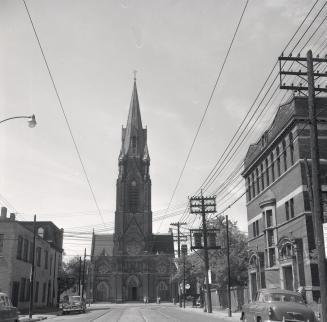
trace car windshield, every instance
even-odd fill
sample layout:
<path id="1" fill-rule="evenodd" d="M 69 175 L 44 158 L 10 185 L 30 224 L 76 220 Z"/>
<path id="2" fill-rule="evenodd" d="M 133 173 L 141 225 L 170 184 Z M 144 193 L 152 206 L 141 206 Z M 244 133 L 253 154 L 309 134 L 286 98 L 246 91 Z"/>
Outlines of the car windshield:
<path id="1" fill-rule="evenodd" d="M 81 297 L 79 296 L 70 296 L 69 299 L 70 302 L 76 302 L 81 301 Z"/>
<path id="2" fill-rule="evenodd" d="M 304 303 L 303 299 L 300 295 L 292 294 L 276 293 L 272 293 L 270 294 L 266 294 L 264 298 L 264 301 L 267 302 L 287 302 Z"/>

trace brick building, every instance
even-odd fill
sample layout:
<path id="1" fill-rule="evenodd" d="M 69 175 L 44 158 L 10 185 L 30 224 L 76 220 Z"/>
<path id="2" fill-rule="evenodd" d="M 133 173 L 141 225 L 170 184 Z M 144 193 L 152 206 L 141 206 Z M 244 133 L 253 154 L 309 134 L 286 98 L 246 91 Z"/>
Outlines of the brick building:
<path id="1" fill-rule="evenodd" d="M 32 265 L 33 231 L 33 222 L 16 220 L 14 214 L 10 214 L 9 219 L 7 216 L 7 209 L 2 206 L 0 221 L 0 291 L 6 292 L 11 299 L 14 306 L 17 306 L 20 310 L 24 310 L 29 307 L 30 293 L 29 293 L 31 269 Z M 58 229 L 51 221 L 40 221 L 36 223 L 37 235 L 35 249 L 35 273 L 34 296 L 34 307 L 54 306 L 57 304 L 58 290 L 58 271 L 61 266 L 62 260 L 62 254 L 63 230 Z"/>
<path id="2" fill-rule="evenodd" d="M 249 147 L 244 163 L 243 177 L 245 178 L 247 193 L 248 243 L 250 248 L 249 265 L 249 284 L 250 296 L 253 298 L 257 288 L 276 287 L 293 290 L 304 287 L 305 292 L 308 303 L 319 300 L 319 286 L 318 265 L 314 254 L 315 244 L 313 225 L 307 182 L 307 174 L 304 161 L 306 158 L 310 169 L 310 130 L 308 122 L 307 97 L 293 97 L 290 101 L 280 106 L 271 125 L 257 142 Z M 327 196 L 327 97 L 316 98 L 321 171 L 322 196 L 325 201 Z M 324 204 L 324 212 L 326 221 L 326 204 Z"/>
<path id="3" fill-rule="evenodd" d="M 171 300 L 174 295 L 175 289 L 171 281 L 171 277 L 174 266 L 172 259 L 174 258 L 174 247 L 172 233 L 164 234 L 152 234 L 151 186 L 151 181 L 149 172 L 150 160 L 147 144 L 147 129 L 143 128 L 141 118 L 136 84 L 135 81 L 132 96 L 126 128 L 122 128 L 122 145 L 118 160 L 119 166 L 119 172 L 117 181 L 115 223 L 115 229 L 114 234 L 100 235 L 94 235 L 92 241 L 92 275 L 90 288 L 94 293 L 89 295 L 96 301 L 112 301 L 116 302 L 133 301 L 140 301 L 147 297 L 151 302 L 158 296 L 163 300 Z"/>

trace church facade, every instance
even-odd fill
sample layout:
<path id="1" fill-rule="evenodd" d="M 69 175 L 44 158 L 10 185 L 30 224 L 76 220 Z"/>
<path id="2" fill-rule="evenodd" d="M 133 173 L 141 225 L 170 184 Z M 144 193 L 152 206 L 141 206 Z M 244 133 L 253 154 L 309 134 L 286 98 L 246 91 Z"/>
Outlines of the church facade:
<path id="1" fill-rule="evenodd" d="M 137 90 L 135 79 L 126 128 L 122 127 L 122 143 L 118 161 L 119 171 L 116 186 L 116 205 L 114 234 L 103 235 L 93 234 L 91 256 L 91 263 L 90 296 L 95 301 L 110 301 L 119 303 L 127 301 L 141 301 L 146 297 L 149 301 L 153 301 L 158 297 L 164 301 L 172 300 L 175 295 L 175 287 L 172 281 L 172 276 L 175 269 L 174 258 L 174 246 L 172 233 L 164 234 L 152 234 L 151 186 L 151 181 L 149 172 L 150 158 L 147 143 L 147 129 L 142 127 L 142 123 Z"/>

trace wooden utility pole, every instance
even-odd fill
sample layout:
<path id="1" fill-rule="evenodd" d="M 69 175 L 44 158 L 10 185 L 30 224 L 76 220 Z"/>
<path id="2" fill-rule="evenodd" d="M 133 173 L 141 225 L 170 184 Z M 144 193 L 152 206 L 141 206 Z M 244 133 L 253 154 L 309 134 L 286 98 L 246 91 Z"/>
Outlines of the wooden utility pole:
<path id="1" fill-rule="evenodd" d="M 215 197 L 203 197 L 201 190 L 201 197 L 190 197 L 190 212 L 194 214 L 202 214 L 202 221 L 203 243 L 204 256 L 205 274 L 205 280 L 207 296 L 207 308 L 208 306 L 207 312 L 212 314 L 212 306 L 210 286 L 209 279 L 209 273 L 208 275 L 209 268 L 208 245 L 207 238 L 206 213 L 212 213 L 216 212 L 216 204 Z"/>
<path id="2" fill-rule="evenodd" d="M 175 223 L 171 223 L 170 225 L 172 226 L 176 226 L 177 228 L 177 238 L 178 239 L 174 238 L 174 241 L 177 241 L 177 251 L 178 257 L 179 259 L 181 254 L 180 243 L 182 241 L 186 241 L 187 239 L 187 237 L 185 236 L 181 236 L 180 229 L 180 227 L 188 224 L 185 222 L 179 222 Z M 182 300 L 180 288 L 180 284 L 178 281 L 178 288 L 179 302 L 179 306 L 182 307 Z"/>
<path id="3" fill-rule="evenodd" d="M 186 241 L 187 236 L 181 236 L 180 229 L 180 227 L 188 224 L 185 222 L 179 222 L 175 223 L 173 223 L 169 224 L 172 226 L 176 226 L 177 228 L 177 239 L 174 238 L 175 241 L 177 241 L 178 248 L 177 250 L 178 254 L 178 258 L 180 258 L 181 251 L 180 246 L 180 242 L 182 241 Z"/>
<path id="4" fill-rule="evenodd" d="M 29 292 L 30 292 L 29 311 L 29 317 L 31 320 L 33 313 L 33 309 L 34 291 L 34 285 L 35 267 L 35 253 L 36 235 L 36 215 L 34 215 L 33 232 L 33 239 L 32 258 L 31 269 L 30 284 L 30 288 Z"/>
<path id="5" fill-rule="evenodd" d="M 79 259 L 79 272 L 78 287 L 78 294 L 80 297 L 81 293 L 81 272 L 82 260 L 80 256 Z"/>
<path id="6" fill-rule="evenodd" d="M 82 283 L 82 296 L 81 294 L 82 300 L 84 296 L 85 282 L 85 272 L 86 256 L 86 247 L 84 253 L 83 268 Z"/>
<path id="7" fill-rule="evenodd" d="M 186 294 L 186 287 L 185 289 L 186 281 L 186 266 L 185 268 L 186 262 L 187 250 L 187 246 L 188 245 L 184 244 L 181 249 L 183 257 L 183 306 L 185 310 Z"/>
<path id="8" fill-rule="evenodd" d="M 321 199 L 320 167 L 319 149 L 318 142 L 318 135 L 315 104 L 314 74 L 312 51 L 310 49 L 307 54 L 308 87 L 308 103 L 310 123 L 310 144 L 312 164 L 311 165 L 311 173 L 313 205 L 313 209 L 312 209 L 316 240 L 316 247 L 318 251 L 318 266 L 320 285 L 320 294 L 322 309 L 322 321 L 327 321 L 327 290 L 325 250 L 324 244 L 323 225 L 323 215 Z"/>
<path id="9" fill-rule="evenodd" d="M 279 57 L 280 65 L 280 88 L 296 90 L 303 93 L 307 91 L 308 101 L 308 111 L 310 123 L 310 141 L 311 163 L 311 181 L 312 201 L 312 217 L 314 225 L 315 240 L 318 253 L 318 266 L 320 286 L 320 293 L 322 317 L 321 321 L 327 321 L 327 301 L 326 256 L 324 244 L 323 225 L 323 215 L 321 199 L 320 165 L 317 123 L 315 103 L 315 92 L 327 92 L 327 88 L 320 87 L 320 85 L 314 83 L 320 78 L 327 77 L 327 73 L 323 73 L 314 70 L 314 63 L 318 64 L 322 68 L 321 64 L 327 64 L 327 58 L 313 58 L 312 51 L 309 50 L 306 57 Z M 288 60 L 293 63 L 291 64 L 297 63 L 303 68 L 305 62 L 307 71 L 286 71 L 282 69 Z M 292 84 L 288 85 L 282 80 L 282 76 L 287 77 L 287 75 L 296 76 L 300 79 L 300 83 L 296 85 Z M 283 67 L 281 64 L 282 60 L 284 62 Z M 302 83 L 304 80 L 304 86 Z"/>
<path id="10" fill-rule="evenodd" d="M 230 287 L 231 289 L 230 266 L 230 262 L 229 237 L 229 224 L 228 215 L 226 215 L 226 234 L 227 252 L 227 260 L 228 278 L 228 317 L 230 317 L 232 316 L 231 309 L 231 292 Z"/>

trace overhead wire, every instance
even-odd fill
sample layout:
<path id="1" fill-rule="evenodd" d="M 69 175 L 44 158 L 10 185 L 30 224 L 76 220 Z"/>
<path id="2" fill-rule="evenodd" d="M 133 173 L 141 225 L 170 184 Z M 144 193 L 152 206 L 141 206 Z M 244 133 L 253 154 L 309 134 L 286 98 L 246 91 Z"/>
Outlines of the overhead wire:
<path id="1" fill-rule="evenodd" d="M 102 223 L 104 223 L 104 219 L 96 197 L 85 167 L 84 162 L 81 155 L 75 138 L 72 131 L 67 115 L 65 110 L 60 96 L 55 82 L 47 60 L 37 32 L 33 21 L 27 5 L 25 0 L 22 0 L 24 4 L 27 13 L 37 41 L 40 50 L 48 73 L 50 78 L 57 98 L 59 103 L 60 109 L 64 117 L 65 122 L 67 126 L 71 138 L 80 163 L 88 186 L 90 190 L 94 203 L 97 209 L 99 215 L 101 219 Z"/>

